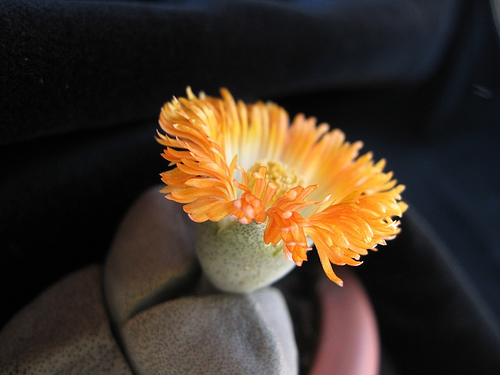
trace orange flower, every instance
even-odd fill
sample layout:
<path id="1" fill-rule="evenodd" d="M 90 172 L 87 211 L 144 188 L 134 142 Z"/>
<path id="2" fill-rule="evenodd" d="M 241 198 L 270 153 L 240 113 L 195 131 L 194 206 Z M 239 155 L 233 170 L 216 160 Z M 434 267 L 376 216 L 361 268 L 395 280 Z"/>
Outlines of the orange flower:
<path id="1" fill-rule="evenodd" d="M 288 113 L 281 107 L 271 102 L 250 104 L 234 100 L 229 91 L 222 89 L 220 98 L 206 96 L 202 92 L 197 98 L 188 87 L 187 98 L 174 99 L 162 108 L 159 121 L 164 134 L 158 132 L 158 142 L 167 147 L 161 155 L 175 167 L 161 174 L 162 180 L 167 186 L 162 190 L 169 199 L 184 204 L 184 210 L 194 222 L 217 221 L 234 216 L 242 225 L 253 222 L 266 223 L 263 240 L 267 244 L 282 244 L 285 256 L 300 266 L 307 258 L 308 238 L 315 244 L 324 271 L 331 280 L 342 286 L 342 281 L 334 272 L 331 265 L 360 265 L 360 256 L 394 238 L 399 231 L 398 219 L 407 208 L 400 195 L 404 188 L 393 179 L 391 172 L 384 173 L 385 160 L 374 162 L 370 153 L 359 156 L 362 142 L 346 143 L 344 133 L 337 129 L 333 130 L 325 123 L 317 125 L 315 118 L 307 118 L 301 114 L 297 115 L 290 124 Z"/>

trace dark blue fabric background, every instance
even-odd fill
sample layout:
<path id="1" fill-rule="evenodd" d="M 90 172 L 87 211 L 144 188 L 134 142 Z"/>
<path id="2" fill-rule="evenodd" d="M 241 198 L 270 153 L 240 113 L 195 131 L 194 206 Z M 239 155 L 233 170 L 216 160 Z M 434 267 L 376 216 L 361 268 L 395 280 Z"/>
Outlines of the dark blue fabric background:
<path id="1" fill-rule="evenodd" d="M 241 1 L 0 1 L 0 281 L 2 306 L 0 326 L 54 280 L 89 263 L 102 261 L 115 230 L 125 210 L 144 189 L 159 182 L 158 175 L 165 167 L 153 138 L 160 106 L 174 95 L 183 95 L 186 85 L 216 95 L 219 87 L 228 87 L 236 97 L 247 100 L 271 99 L 285 106 L 291 113 L 303 112 L 344 130 L 349 140 L 362 139 L 377 158 L 388 158 L 388 166 L 408 188 L 404 195 L 411 207 L 403 224 L 402 238 L 368 257 L 359 270 L 378 313 L 383 344 L 398 373 L 486 373 L 500 366 L 498 322 L 500 315 L 500 179 L 498 169 L 500 153 L 500 43 L 488 1 L 427 0 Z"/>

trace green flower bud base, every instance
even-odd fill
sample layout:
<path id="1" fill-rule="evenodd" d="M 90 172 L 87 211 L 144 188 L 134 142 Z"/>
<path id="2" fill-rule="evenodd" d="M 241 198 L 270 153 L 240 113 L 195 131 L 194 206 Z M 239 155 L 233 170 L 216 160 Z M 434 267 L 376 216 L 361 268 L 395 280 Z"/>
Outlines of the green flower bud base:
<path id="1" fill-rule="evenodd" d="M 221 291 L 236 293 L 247 293 L 268 286 L 284 276 L 295 267 L 295 263 L 285 258 L 281 245 L 264 244 L 263 236 L 265 225 L 253 222 L 249 224 L 242 224 L 230 217 L 219 222 L 205 222 L 197 225 L 196 242 L 196 251 L 202 268 L 209 281 Z"/>

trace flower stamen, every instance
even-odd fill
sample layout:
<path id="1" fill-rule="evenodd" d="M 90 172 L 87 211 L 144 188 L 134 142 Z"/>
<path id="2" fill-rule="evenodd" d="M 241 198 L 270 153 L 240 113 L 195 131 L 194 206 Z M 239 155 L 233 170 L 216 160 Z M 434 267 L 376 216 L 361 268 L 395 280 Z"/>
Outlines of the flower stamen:
<path id="1" fill-rule="evenodd" d="M 276 185 L 277 189 L 275 193 L 276 198 L 283 196 L 287 191 L 294 187 L 305 184 L 304 181 L 294 169 L 282 162 L 278 161 L 272 161 L 261 160 L 252 165 L 247 172 L 249 179 L 249 188 L 255 191 L 260 188 L 261 181 L 265 178 L 268 183 L 272 182 Z M 271 199 L 271 203 L 273 203 L 275 199 Z"/>

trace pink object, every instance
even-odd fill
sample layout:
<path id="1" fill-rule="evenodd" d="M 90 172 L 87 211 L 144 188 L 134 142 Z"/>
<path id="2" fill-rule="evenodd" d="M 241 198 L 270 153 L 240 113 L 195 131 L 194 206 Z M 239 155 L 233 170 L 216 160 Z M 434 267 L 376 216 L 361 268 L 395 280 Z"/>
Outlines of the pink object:
<path id="1" fill-rule="evenodd" d="M 319 347 L 311 370 L 309 375 L 376 375 L 379 369 L 380 345 L 376 318 L 368 297 L 360 282 L 351 272 L 345 272 L 340 275 L 344 281 L 344 287 L 340 288 L 326 278 L 318 283 L 317 290 L 321 306 L 321 329 Z"/>

